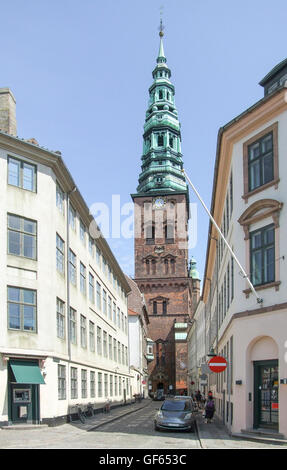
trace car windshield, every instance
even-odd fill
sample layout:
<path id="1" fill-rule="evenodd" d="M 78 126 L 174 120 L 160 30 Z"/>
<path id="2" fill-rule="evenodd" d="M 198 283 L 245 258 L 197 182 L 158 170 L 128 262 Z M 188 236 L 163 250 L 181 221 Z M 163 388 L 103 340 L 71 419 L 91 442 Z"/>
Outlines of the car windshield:
<path id="1" fill-rule="evenodd" d="M 165 401 L 163 404 L 161 409 L 164 411 L 186 411 L 190 410 L 190 404 L 188 401 L 180 400 L 178 401 Z"/>

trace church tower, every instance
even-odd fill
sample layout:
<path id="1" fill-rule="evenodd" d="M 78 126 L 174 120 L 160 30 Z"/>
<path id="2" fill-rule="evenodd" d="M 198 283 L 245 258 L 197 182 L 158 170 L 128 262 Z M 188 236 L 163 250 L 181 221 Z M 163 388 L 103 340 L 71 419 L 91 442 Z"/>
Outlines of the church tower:
<path id="1" fill-rule="evenodd" d="M 187 388 L 187 351 L 186 338 L 187 322 L 191 318 L 194 295 L 198 296 L 198 284 L 193 283 L 188 261 L 188 238 L 189 198 L 188 189 L 182 169 L 181 136 L 179 120 L 174 98 L 175 90 L 170 80 L 171 72 L 167 65 L 163 44 L 163 29 L 161 24 L 160 33 L 160 43 L 156 66 L 152 73 L 154 81 L 149 90 L 149 100 L 144 127 L 142 165 L 136 194 L 132 194 L 135 218 L 135 280 L 140 290 L 145 296 L 149 318 L 149 335 L 154 342 L 154 360 L 149 363 L 149 391 L 156 393 L 161 390 L 165 393 L 179 393 Z"/>

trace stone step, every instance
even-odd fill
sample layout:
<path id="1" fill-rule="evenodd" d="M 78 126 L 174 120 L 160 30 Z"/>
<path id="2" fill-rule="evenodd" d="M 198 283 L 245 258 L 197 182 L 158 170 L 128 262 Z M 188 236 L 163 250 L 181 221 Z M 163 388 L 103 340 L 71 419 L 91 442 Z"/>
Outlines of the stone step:
<path id="1" fill-rule="evenodd" d="M 270 437 L 270 438 L 285 439 L 285 437 L 283 434 L 279 433 L 276 431 L 264 429 L 256 428 L 258 429 L 241 429 L 241 432 L 247 434 L 263 436 Z"/>
<path id="2" fill-rule="evenodd" d="M 48 425 L 46 424 L 30 424 L 24 423 L 26 424 L 17 424 L 2 426 L 0 428 L 3 430 L 26 430 L 37 429 L 48 428 Z"/>
<path id="3" fill-rule="evenodd" d="M 277 435 L 272 435 L 272 438 L 270 435 L 266 435 L 263 433 L 258 433 L 247 431 L 249 432 L 243 432 L 243 431 L 240 433 L 232 433 L 231 436 L 232 437 L 249 440 L 257 442 L 267 443 L 270 444 L 274 444 L 287 445 L 287 441 L 284 437 L 277 437 Z M 281 435 L 279 434 L 279 436 L 283 436 Z"/>

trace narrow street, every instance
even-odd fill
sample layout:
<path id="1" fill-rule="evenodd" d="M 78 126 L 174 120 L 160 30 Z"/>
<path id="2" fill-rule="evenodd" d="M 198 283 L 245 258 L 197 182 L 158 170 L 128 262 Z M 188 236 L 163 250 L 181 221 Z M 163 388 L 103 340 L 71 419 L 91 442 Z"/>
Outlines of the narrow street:
<path id="1" fill-rule="evenodd" d="M 96 416 L 82 425 L 79 421 L 55 427 L 45 427 L 27 430 L 0 430 L 0 449 L 16 449 L 82 449 L 86 448 L 95 449 L 188 449 L 192 450 L 208 448 L 235 449 L 254 448 L 258 449 L 285 448 L 285 446 L 260 443 L 230 437 L 224 430 L 222 426 L 215 423 L 209 424 L 204 423 L 200 414 L 197 416 L 198 432 L 155 431 L 153 424 L 154 415 L 162 402 L 151 402 L 137 410 L 131 411 L 130 407 L 111 412 L 106 418 L 110 422 L 99 424 L 102 415 Z M 126 413 L 121 416 L 116 413 Z"/>

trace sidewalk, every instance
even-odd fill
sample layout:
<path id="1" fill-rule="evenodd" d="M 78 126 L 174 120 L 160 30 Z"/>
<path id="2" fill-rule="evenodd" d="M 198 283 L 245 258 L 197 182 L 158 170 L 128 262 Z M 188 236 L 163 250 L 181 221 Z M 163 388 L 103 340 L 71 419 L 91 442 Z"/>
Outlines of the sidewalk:
<path id="1" fill-rule="evenodd" d="M 132 413 L 144 408 L 150 404 L 152 400 L 150 398 L 146 398 L 139 402 L 133 403 L 129 403 L 125 405 L 119 406 L 113 409 L 113 407 L 109 413 L 98 413 L 91 417 L 86 418 L 86 422 L 84 424 L 79 421 L 81 420 L 73 421 L 69 424 L 83 430 L 92 431 L 107 423 L 114 421 L 124 416 Z"/>
<path id="2" fill-rule="evenodd" d="M 201 447 L 205 449 L 212 448 L 226 448 L 230 447 L 231 438 L 227 432 L 224 426 L 215 416 L 211 423 L 205 423 L 205 419 L 202 416 L 202 412 L 198 412 L 196 416 L 196 420 L 198 433 L 201 443 Z"/>
<path id="3" fill-rule="evenodd" d="M 199 438 L 201 442 L 201 447 L 205 449 L 220 448 L 251 448 L 257 445 L 262 447 L 263 444 L 271 446 L 287 446 L 287 441 L 282 439 L 270 438 L 258 435 L 253 435 L 245 433 L 229 434 L 226 428 L 219 419 L 215 416 L 211 423 L 205 423 L 205 420 L 202 416 L 202 412 L 198 412 L 196 416 L 197 427 Z"/>

